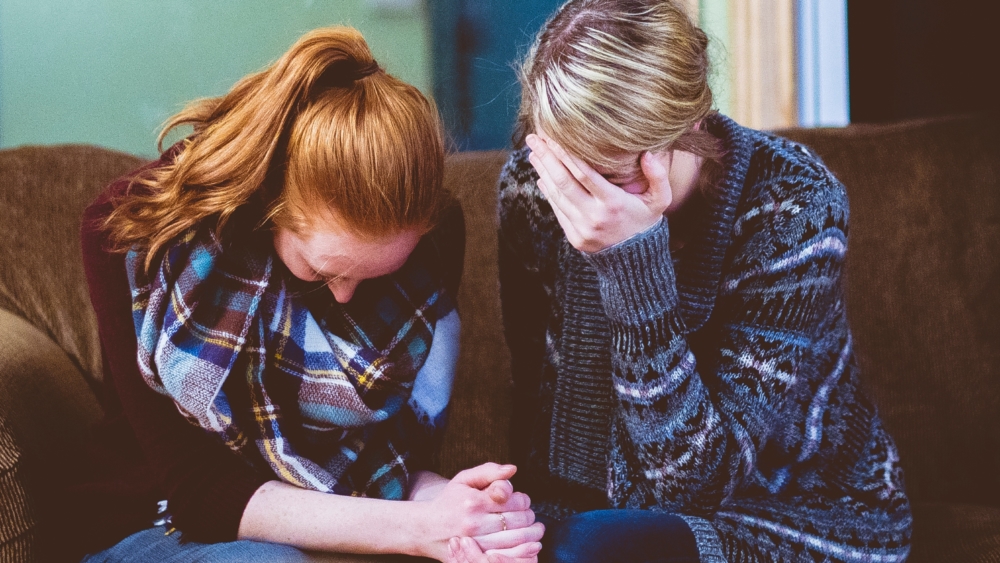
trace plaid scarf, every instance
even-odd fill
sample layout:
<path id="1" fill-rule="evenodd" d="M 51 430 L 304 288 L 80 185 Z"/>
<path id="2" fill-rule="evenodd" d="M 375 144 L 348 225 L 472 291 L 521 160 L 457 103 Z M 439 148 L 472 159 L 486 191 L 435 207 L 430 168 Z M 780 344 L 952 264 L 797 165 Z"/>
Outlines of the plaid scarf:
<path id="1" fill-rule="evenodd" d="M 301 283 L 285 270 L 267 238 L 242 246 L 222 247 L 209 229 L 191 230 L 170 247 L 148 276 L 143 269 L 144 254 L 133 249 L 125 259 L 132 295 L 140 371 L 149 387 L 171 398 L 189 421 L 216 435 L 254 466 L 269 469 L 284 482 L 317 491 L 391 499 L 403 498 L 407 487 L 409 459 L 433 441 L 437 420 L 420 413 L 412 398 L 416 375 L 428 357 L 438 320 L 448 317 L 457 322 L 453 301 L 430 269 L 432 248 L 422 242 L 399 272 L 361 284 L 349 304 L 337 304 L 321 285 Z M 436 392 L 448 401 L 450 378 Z"/>

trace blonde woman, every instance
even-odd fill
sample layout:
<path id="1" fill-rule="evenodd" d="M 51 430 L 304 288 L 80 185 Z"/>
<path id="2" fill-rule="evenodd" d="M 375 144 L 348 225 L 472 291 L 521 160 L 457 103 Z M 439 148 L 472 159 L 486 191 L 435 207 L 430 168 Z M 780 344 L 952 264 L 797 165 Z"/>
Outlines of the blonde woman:
<path id="1" fill-rule="evenodd" d="M 458 321 L 454 301 L 461 269 L 464 231 L 460 212 L 442 187 L 443 149 L 436 111 L 419 91 L 382 71 L 357 30 L 333 27 L 306 34 L 269 69 L 242 79 L 226 96 L 191 103 L 166 126 L 194 125 L 194 134 L 166 151 L 159 160 L 113 185 L 85 212 L 83 235 L 85 263 L 107 368 L 106 422 L 97 434 L 102 468 L 71 489 L 64 508 L 74 540 L 61 547 L 86 561 L 293 561 L 338 560 L 322 552 L 402 554 L 453 562 L 460 537 L 475 542 L 483 561 L 535 561 L 543 526 L 534 522 L 528 497 L 511 489 L 514 466 L 488 464 L 464 471 L 449 480 L 427 470 L 444 421 L 457 357 Z"/>
<path id="2" fill-rule="evenodd" d="M 513 484 L 531 496 L 533 508 L 547 527 L 541 561 L 605 562 L 903 561 L 909 550 L 911 520 L 895 447 L 863 391 L 844 308 L 843 279 L 849 212 L 844 188 L 807 147 L 738 124 L 712 110 L 706 37 L 674 2 L 662 0 L 570 0 L 545 24 L 523 64 L 519 144 L 501 174 L 499 202 L 502 300 L 515 384 L 512 450 L 519 472 Z"/>

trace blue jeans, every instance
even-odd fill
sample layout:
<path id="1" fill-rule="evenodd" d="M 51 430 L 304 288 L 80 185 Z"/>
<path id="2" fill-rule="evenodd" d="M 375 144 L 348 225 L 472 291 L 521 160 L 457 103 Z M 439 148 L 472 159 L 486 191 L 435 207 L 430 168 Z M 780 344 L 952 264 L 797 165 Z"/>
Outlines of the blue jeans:
<path id="1" fill-rule="evenodd" d="M 180 533 L 165 535 L 164 528 L 160 526 L 138 532 L 126 538 L 117 544 L 101 552 L 85 556 L 80 563 L 294 563 L 387 563 L 428 561 L 424 559 L 401 556 L 384 556 L 322 553 L 308 552 L 286 545 L 245 540 L 222 543 L 206 544 L 190 542 L 180 543 Z"/>
<path id="2" fill-rule="evenodd" d="M 578 514 L 561 523 L 539 518 L 546 526 L 545 536 L 542 540 L 543 548 L 539 556 L 540 563 L 698 563 L 699 556 L 694 536 L 686 522 L 681 518 L 673 514 L 643 510 L 598 510 Z"/>

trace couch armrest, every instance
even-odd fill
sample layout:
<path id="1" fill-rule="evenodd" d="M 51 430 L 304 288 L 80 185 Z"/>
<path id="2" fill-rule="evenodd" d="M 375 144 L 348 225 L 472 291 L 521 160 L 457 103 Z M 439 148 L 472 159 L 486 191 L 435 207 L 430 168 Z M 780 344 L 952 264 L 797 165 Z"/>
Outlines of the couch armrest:
<path id="1" fill-rule="evenodd" d="M 4 420 L 0 418 L 0 563 L 20 563 L 35 560 L 36 518 L 33 505 L 28 496 L 25 474 L 23 468 L 21 451 Z"/>
<path id="2" fill-rule="evenodd" d="M 45 503 L 46 483 L 65 475 L 65 471 L 78 465 L 88 430 L 101 414 L 101 409 L 83 376 L 63 350 L 30 323 L 4 309 L 0 309 L 0 562 L 15 561 L 19 563 L 33 560 L 39 523 L 44 517 L 39 508 Z"/>

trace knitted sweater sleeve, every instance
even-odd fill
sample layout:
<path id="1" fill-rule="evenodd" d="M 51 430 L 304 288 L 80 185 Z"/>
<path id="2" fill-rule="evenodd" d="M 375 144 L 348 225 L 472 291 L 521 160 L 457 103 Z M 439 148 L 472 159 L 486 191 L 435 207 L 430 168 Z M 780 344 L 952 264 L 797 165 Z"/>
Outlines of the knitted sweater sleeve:
<path id="1" fill-rule="evenodd" d="M 615 445 L 610 462 L 610 497 L 618 506 L 639 507 L 655 506 L 696 515 L 709 513 L 741 486 L 760 480 L 756 460 L 788 398 L 809 345 L 822 330 L 837 299 L 846 246 L 847 205 L 843 187 L 829 176 L 813 178 L 785 176 L 747 186 L 725 263 L 713 315 L 710 342 L 698 341 L 699 357 L 693 351 L 685 322 L 681 314 L 666 220 L 630 240 L 587 257 L 597 272 L 603 303 L 612 328 L 612 377 L 617 408 L 612 427 Z"/>

